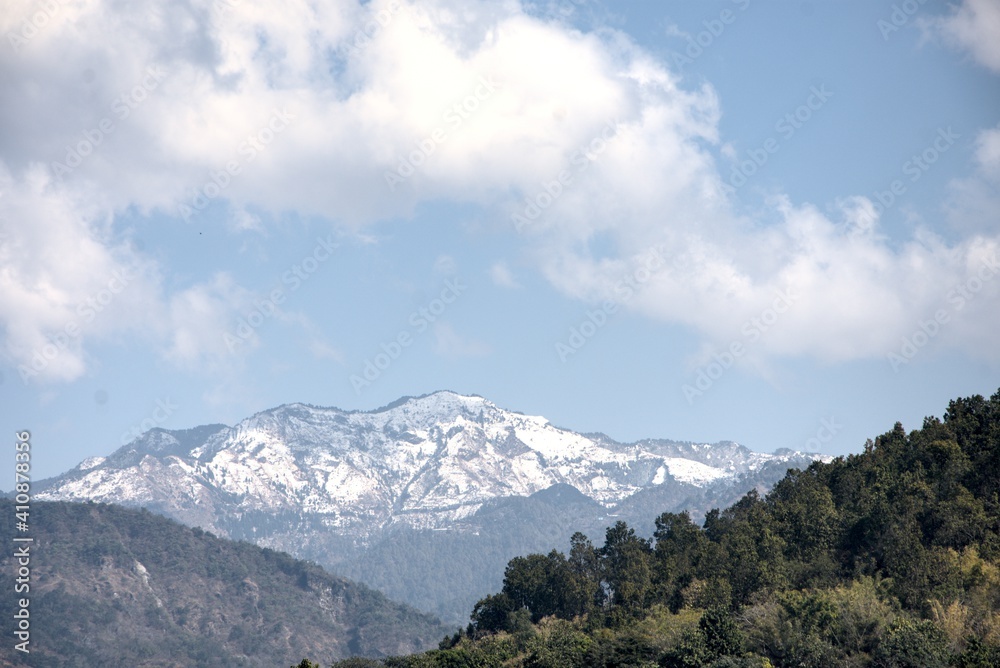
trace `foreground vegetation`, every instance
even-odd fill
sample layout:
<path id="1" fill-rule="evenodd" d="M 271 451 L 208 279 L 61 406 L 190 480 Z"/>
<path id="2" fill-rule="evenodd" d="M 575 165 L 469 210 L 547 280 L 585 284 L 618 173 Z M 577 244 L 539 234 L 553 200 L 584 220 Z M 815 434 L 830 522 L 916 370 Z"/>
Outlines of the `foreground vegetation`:
<path id="1" fill-rule="evenodd" d="M 395 667 L 400 668 L 518 666 L 552 668 L 638 666 L 737 668 L 742 667 L 859 666 L 932 668 L 1000 666 L 1000 391 L 988 400 L 980 396 L 951 401 L 943 419 L 926 418 L 922 428 L 907 434 L 900 424 L 866 445 L 863 453 L 789 472 L 764 499 L 753 491 L 725 511 L 712 510 L 700 528 L 684 513 L 666 513 L 658 517 L 652 539 L 642 538 L 622 521 L 607 529 L 604 544 L 597 548 L 581 533 L 574 534 L 567 553 L 532 554 L 509 561 L 502 590 L 477 602 L 468 627 L 441 642 L 439 650 L 382 660 L 350 659 L 334 664 L 337 668 Z"/>

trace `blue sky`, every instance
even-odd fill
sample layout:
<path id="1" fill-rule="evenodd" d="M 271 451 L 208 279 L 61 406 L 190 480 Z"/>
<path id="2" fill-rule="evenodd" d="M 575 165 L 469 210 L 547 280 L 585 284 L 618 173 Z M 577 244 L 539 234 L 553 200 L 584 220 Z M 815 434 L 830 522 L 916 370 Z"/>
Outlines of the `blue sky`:
<path id="1" fill-rule="evenodd" d="M 0 298 L 2 430 L 32 430 L 36 478 L 58 474 L 87 457 L 108 454 L 147 428 L 235 422 L 260 410 L 293 402 L 371 410 L 401 397 L 444 389 L 473 394 L 579 431 L 602 431 L 617 439 L 736 440 L 760 451 L 786 447 L 838 454 L 854 452 L 898 420 L 913 429 L 956 396 L 994 393 L 1000 385 L 1000 4 L 989 0 L 952 2 L 617 2 L 295 2 L 282 9 L 251 0 L 131 5 L 113 2 L 17 4 L 0 11 Z"/>

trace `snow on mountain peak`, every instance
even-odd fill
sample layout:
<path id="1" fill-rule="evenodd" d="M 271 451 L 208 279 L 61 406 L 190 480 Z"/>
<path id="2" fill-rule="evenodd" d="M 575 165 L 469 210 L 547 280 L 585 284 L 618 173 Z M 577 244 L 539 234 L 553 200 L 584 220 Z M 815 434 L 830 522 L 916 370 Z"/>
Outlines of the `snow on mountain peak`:
<path id="1" fill-rule="evenodd" d="M 438 528 L 476 511 L 484 502 L 503 497 L 531 495 L 556 485 L 569 485 L 608 507 L 646 489 L 670 483 L 701 487 L 727 481 L 771 463 L 803 459 L 800 455 L 754 453 L 736 443 L 696 444 L 651 439 L 623 445 L 602 434 L 585 435 L 553 426 L 546 418 L 508 411 L 481 397 L 442 391 L 417 397 L 406 397 L 374 411 L 349 411 L 292 403 L 258 413 L 231 427 L 212 425 L 184 431 L 152 430 L 107 458 L 87 460 L 75 469 L 42 485 L 37 497 L 51 499 L 71 498 L 154 505 L 204 526 L 213 526 L 221 515 L 241 516 L 248 512 L 305 512 L 322 514 L 324 524 L 361 536 L 399 521 L 420 528 Z"/>
<path id="2" fill-rule="evenodd" d="M 89 470 L 98 466 L 104 462 L 106 458 L 104 457 L 90 457 L 85 459 L 78 464 L 76 468 L 77 470 L 84 471 Z"/>

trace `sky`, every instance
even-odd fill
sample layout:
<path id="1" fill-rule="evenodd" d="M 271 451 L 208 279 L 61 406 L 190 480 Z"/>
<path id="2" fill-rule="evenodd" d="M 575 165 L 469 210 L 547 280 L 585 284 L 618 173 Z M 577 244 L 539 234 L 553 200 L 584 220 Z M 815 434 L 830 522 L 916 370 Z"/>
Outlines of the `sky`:
<path id="1" fill-rule="evenodd" d="M 441 389 L 484 396 L 501 407 L 545 417 L 558 426 L 627 441 L 650 437 L 706 442 L 732 439 L 760 452 L 788 448 L 837 455 L 852 453 L 899 421 L 912 430 L 956 397 L 994 394 L 1000 386 L 1000 7 L 996 0 L 682 1 L 350 0 L 200 0 L 129 3 L 112 0 L 0 1 L 0 431 L 31 430 L 34 478 L 55 476 L 91 456 L 107 455 L 152 427 L 178 429 L 234 422 L 291 401 L 363 411 Z"/>

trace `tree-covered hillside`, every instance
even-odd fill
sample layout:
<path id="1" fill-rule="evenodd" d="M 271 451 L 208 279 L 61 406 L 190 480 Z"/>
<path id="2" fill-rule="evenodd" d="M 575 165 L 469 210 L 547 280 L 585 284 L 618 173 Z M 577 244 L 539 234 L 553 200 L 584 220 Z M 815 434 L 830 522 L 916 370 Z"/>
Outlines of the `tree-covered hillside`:
<path id="1" fill-rule="evenodd" d="M 308 654 L 331 661 L 353 654 L 379 656 L 417 651 L 434 645 L 445 630 L 434 618 L 386 599 L 382 594 L 325 572 L 319 566 L 249 544 L 224 540 L 145 511 L 102 504 L 34 501 L 31 505 L 30 592 L 0 596 L 0 614 L 9 630 L 17 597 L 30 598 L 31 654 L 15 651 L 12 632 L 0 650 L 0 665 L 107 667 L 156 666 L 279 666 Z M 15 536 L 13 500 L 0 500 L 0 536 Z M 11 548 L 0 561 L 5 574 L 15 573 L 17 564 Z"/>
<path id="2" fill-rule="evenodd" d="M 980 396 L 951 401 L 943 418 L 925 418 L 922 428 L 907 434 L 900 424 L 866 445 L 863 453 L 792 471 L 764 498 L 752 492 L 724 511 L 711 511 L 699 527 L 684 513 L 664 513 L 656 520 L 654 536 L 647 540 L 622 521 L 607 529 L 603 546 L 595 546 L 582 533 L 573 536 L 568 551 L 514 558 L 507 566 L 502 590 L 478 602 L 468 628 L 443 641 L 439 650 L 377 662 L 343 662 L 339 666 L 519 666 L 565 668 L 584 666 L 750 667 L 859 666 L 932 668 L 1000 666 L 1000 394 L 987 400 Z"/>

